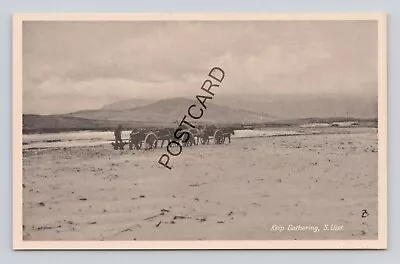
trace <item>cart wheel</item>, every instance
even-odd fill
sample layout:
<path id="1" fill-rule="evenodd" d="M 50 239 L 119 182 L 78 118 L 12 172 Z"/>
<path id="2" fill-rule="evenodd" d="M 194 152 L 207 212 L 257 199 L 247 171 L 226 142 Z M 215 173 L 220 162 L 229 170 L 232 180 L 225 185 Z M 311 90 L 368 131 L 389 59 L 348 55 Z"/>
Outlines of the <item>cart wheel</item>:
<path id="1" fill-rule="evenodd" d="M 217 144 L 221 144 L 222 142 L 222 132 L 221 130 L 217 130 L 216 132 L 215 130 L 214 137 L 214 143 Z"/>
<path id="2" fill-rule="evenodd" d="M 152 132 L 148 134 L 147 134 L 144 141 L 145 141 L 146 147 L 146 149 L 152 149 L 157 147 L 158 140 L 157 136 L 153 133 Z"/>

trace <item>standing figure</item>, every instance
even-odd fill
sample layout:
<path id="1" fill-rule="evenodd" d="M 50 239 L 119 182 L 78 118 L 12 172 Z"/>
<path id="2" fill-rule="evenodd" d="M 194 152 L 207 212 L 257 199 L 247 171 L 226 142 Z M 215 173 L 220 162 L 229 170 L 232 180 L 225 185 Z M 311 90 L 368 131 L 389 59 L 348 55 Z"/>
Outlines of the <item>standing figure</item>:
<path id="1" fill-rule="evenodd" d="M 120 144 L 118 143 L 122 144 L 123 143 L 122 138 L 122 127 L 123 126 L 119 125 L 114 132 L 115 140 L 115 144 Z"/>

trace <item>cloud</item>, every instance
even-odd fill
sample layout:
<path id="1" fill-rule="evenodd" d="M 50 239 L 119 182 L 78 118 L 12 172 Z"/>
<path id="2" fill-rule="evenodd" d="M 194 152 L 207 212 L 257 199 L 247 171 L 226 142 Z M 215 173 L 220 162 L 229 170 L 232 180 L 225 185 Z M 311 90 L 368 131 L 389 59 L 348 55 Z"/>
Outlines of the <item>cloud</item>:
<path id="1" fill-rule="evenodd" d="M 377 79 L 377 30 L 376 23 L 369 21 L 357 21 L 337 22 L 333 21 L 295 22 L 253 21 L 207 22 L 149 21 L 147 22 L 27 22 L 24 26 L 24 111 L 39 113 L 68 112 L 82 109 L 99 107 L 112 101 L 134 97 L 157 98 L 196 94 L 211 68 L 217 66 L 223 68 L 227 74 L 220 93 L 242 93 L 246 92 L 263 93 L 358 92 L 363 89 L 375 90 L 374 86 L 362 86 L 366 83 L 375 83 Z"/>

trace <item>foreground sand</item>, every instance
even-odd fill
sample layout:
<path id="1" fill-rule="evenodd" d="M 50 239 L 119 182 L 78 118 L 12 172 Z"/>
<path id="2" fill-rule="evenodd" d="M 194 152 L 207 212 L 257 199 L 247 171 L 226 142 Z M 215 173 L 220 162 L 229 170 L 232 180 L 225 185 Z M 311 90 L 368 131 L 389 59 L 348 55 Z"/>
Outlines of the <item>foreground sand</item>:
<path id="1" fill-rule="evenodd" d="M 115 151 L 110 146 L 24 151 L 23 164 L 23 206 L 24 240 L 217 240 L 321 239 L 377 239 L 377 138 L 376 129 L 368 129 L 369 133 L 295 136 L 285 137 L 236 139 L 229 145 L 210 145 L 185 148 L 180 156 L 170 161 L 174 168 L 170 171 L 156 164 L 159 157 L 166 148 L 147 151 Z M 317 225 L 321 231 L 271 231 L 273 225 L 282 225 L 285 229 L 290 225 Z M 324 225 L 344 226 L 342 231 L 324 231 Z M 367 210 L 369 215 L 363 218 L 361 210 Z"/>

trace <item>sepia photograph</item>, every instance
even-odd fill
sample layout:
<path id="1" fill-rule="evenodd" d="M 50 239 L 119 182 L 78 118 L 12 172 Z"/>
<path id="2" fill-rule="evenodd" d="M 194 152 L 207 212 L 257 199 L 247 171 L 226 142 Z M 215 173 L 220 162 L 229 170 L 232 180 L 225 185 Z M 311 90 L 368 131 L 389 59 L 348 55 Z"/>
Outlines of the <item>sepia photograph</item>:
<path id="1" fill-rule="evenodd" d="M 386 18 L 384 14 L 197 14 L 84 14 L 76 15 L 14 14 L 13 45 L 13 212 L 14 248 L 311 248 L 386 248 L 386 161 L 387 142 L 386 100 Z"/>

